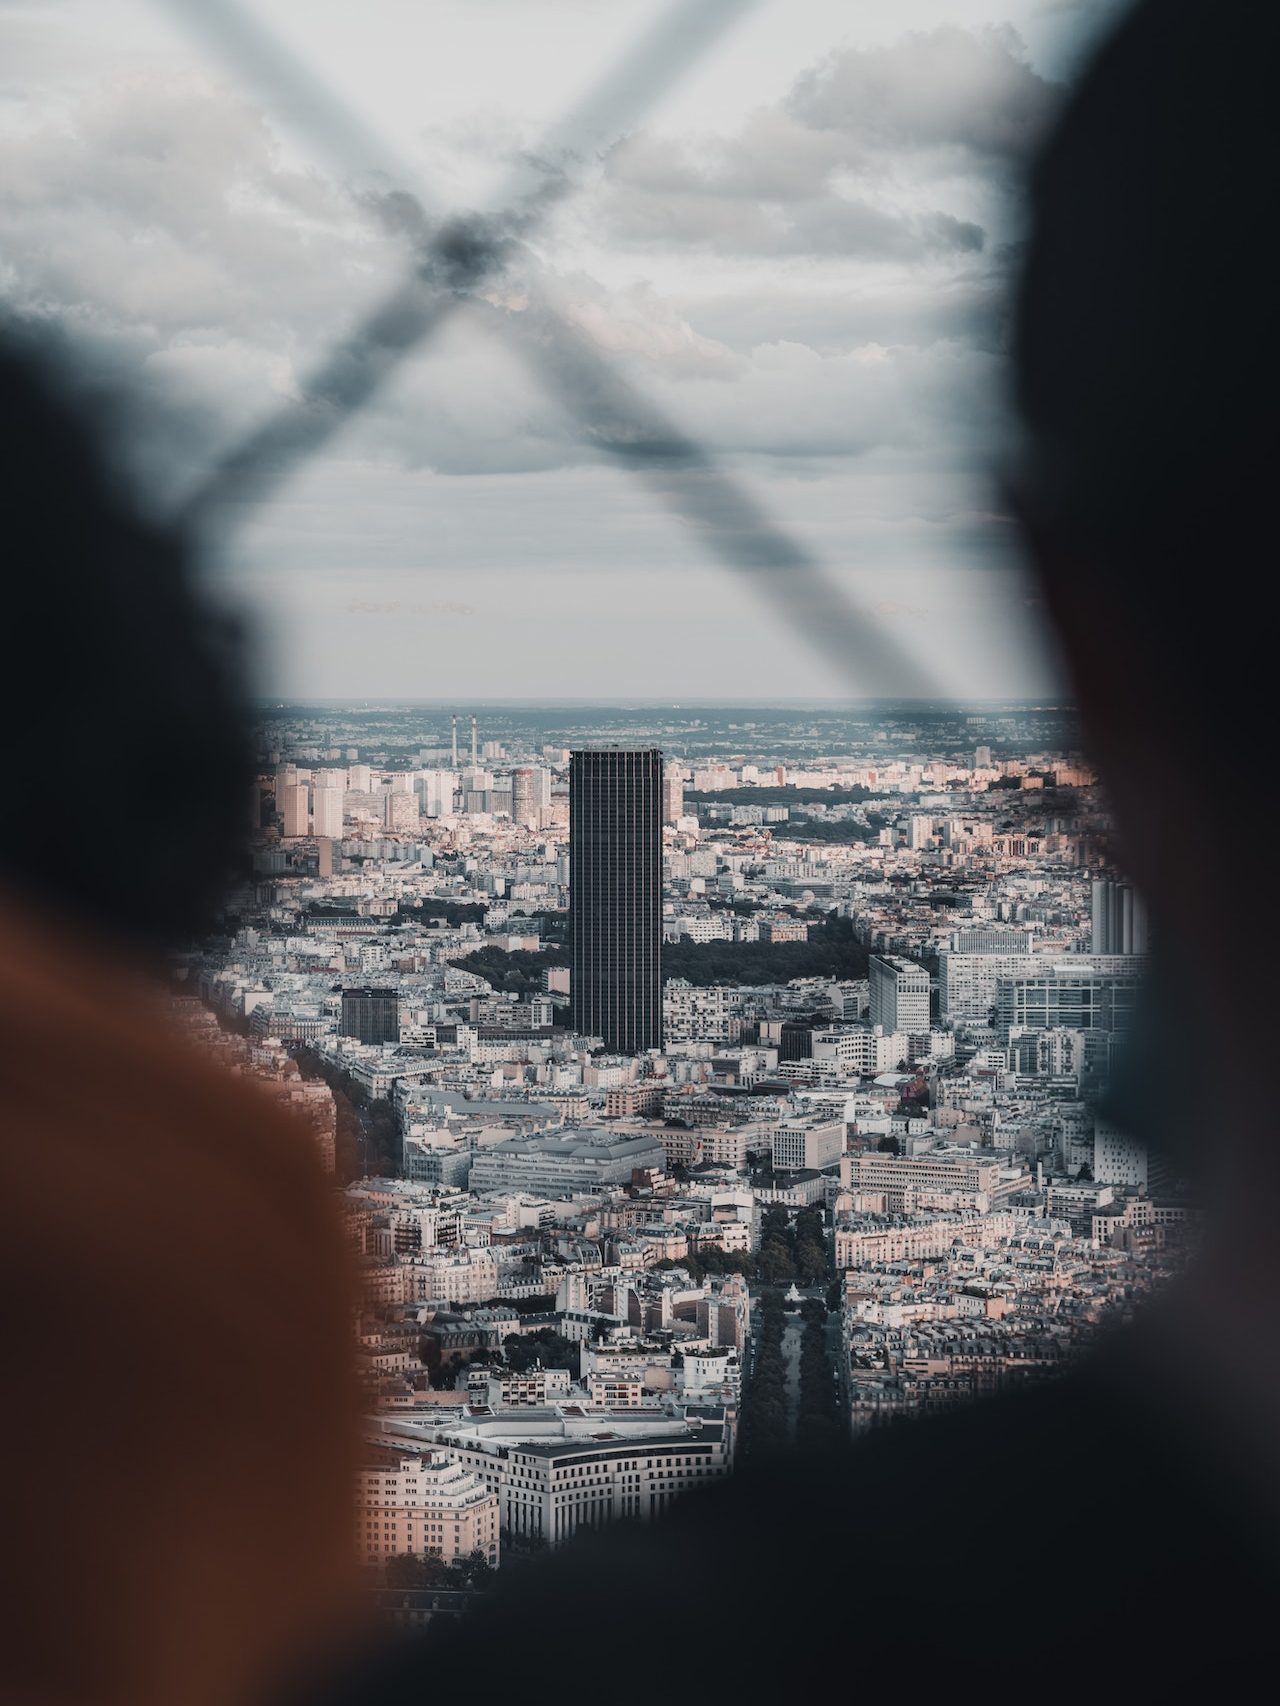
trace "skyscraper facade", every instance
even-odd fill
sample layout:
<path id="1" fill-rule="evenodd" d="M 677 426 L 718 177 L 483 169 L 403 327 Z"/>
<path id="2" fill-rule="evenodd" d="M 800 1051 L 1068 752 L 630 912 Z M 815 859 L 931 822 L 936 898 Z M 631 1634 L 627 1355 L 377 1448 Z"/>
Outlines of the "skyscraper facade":
<path id="1" fill-rule="evenodd" d="M 662 1046 L 661 942 L 662 938 L 662 755 L 659 749 L 573 751 L 570 764 L 570 904 L 572 947 L 572 1021 L 578 1033 L 600 1036 L 611 1051 L 634 1054 Z"/>
<path id="2" fill-rule="evenodd" d="M 1128 883 L 1105 880 L 1095 880 L 1091 890 L 1092 911 L 1091 951 L 1095 954 L 1140 954 L 1148 951 L 1147 926 L 1145 908 L 1141 898 Z"/>

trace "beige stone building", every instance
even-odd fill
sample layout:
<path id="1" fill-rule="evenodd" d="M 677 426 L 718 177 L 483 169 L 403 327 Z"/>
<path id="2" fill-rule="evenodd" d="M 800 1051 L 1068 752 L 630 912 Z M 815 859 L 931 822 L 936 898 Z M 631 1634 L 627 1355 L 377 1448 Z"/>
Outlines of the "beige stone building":
<path id="1" fill-rule="evenodd" d="M 446 1453 L 402 1458 L 398 1463 L 364 1468 L 360 1474 L 357 1501 L 357 1539 L 360 1556 L 369 1563 L 404 1554 L 433 1555 L 451 1563 L 478 1551 L 495 1568 L 499 1560 L 499 1499 L 480 1478 Z"/>

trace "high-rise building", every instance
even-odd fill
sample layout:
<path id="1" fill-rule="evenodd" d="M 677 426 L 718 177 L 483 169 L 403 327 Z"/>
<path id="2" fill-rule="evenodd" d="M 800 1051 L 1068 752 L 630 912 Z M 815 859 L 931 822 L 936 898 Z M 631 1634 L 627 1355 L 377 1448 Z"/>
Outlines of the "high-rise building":
<path id="1" fill-rule="evenodd" d="M 1092 885 L 1092 916 L 1091 951 L 1095 954 L 1144 954 L 1148 947 L 1146 910 L 1142 899 L 1128 883 L 1097 879 Z"/>
<path id="2" fill-rule="evenodd" d="M 545 814 L 551 803 L 551 777 L 548 771 L 539 767 L 519 767 L 512 772 L 512 815 L 517 823 L 527 827 L 537 828 L 542 826 Z"/>
<path id="3" fill-rule="evenodd" d="M 664 823 L 675 823 L 684 813 L 684 766 L 677 763 L 668 763 L 664 769 L 662 796 L 662 815 Z"/>
<path id="4" fill-rule="evenodd" d="M 384 796 L 384 824 L 387 829 L 411 832 L 417 828 L 419 820 L 418 798 L 415 793 L 389 788 Z"/>
<path id="5" fill-rule="evenodd" d="M 930 1030 L 930 1005 L 929 974 L 923 966 L 897 955 L 871 955 L 868 962 L 870 993 L 870 1022 L 873 1027 L 879 1026 L 885 1033 L 924 1034 Z"/>
<path id="6" fill-rule="evenodd" d="M 662 930 L 661 808 L 662 756 L 660 749 L 573 751 L 570 764 L 570 910 L 572 941 L 572 1012 L 574 1029 L 583 1034 L 600 1036 L 611 1051 L 634 1054 L 662 1046 L 661 934 Z"/>
<path id="7" fill-rule="evenodd" d="M 313 832 L 316 837 L 340 840 L 342 832 L 344 792 L 337 787 L 319 787 L 314 790 L 312 808 Z"/>
<path id="8" fill-rule="evenodd" d="M 415 784 L 423 814 L 431 819 L 452 814 L 457 778 L 452 770 L 436 770 L 428 769 L 420 773 Z"/>
<path id="9" fill-rule="evenodd" d="M 461 803 L 463 814 L 472 815 L 492 812 L 493 808 L 494 777 L 491 772 L 474 766 L 461 773 Z"/>
<path id="10" fill-rule="evenodd" d="M 395 988 L 355 987 L 343 989 L 341 1007 L 341 1034 L 369 1044 L 380 1044 L 400 1041 L 399 998 Z"/>
<path id="11" fill-rule="evenodd" d="M 309 789 L 305 782 L 284 786 L 279 804 L 283 822 L 283 835 L 287 838 L 305 837 L 308 832 L 308 811 Z"/>

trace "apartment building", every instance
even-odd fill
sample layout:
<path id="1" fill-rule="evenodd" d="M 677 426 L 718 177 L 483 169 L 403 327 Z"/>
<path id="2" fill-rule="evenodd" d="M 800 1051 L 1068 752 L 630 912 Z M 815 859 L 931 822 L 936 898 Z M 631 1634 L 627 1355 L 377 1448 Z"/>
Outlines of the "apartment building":
<path id="1" fill-rule="evenodd" d="M 433 1555 L 450 1563 L 478 1551 L 494 1567 L 499 1561 L 499 1500 L 481 1478 L 444 1453 L 403 1458 L 398 1464 L 366 1467 L 359 1474 L 357 1500 L 357 1546 L 364 1561 L 376 1561 L 403 1554 Z"/>

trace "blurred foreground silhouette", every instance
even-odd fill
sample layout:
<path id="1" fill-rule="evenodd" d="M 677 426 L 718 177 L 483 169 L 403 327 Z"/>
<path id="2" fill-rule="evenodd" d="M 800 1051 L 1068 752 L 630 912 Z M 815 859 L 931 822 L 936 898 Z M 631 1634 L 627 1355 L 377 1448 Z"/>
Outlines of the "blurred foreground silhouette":
<path id="1" fill-rule="evenodd" d="M 10 1567 L 0 1644 L 0 1700 L 121 1706 L 223 1706 L 255 1700 L 306 1662 L 353 1614 L 350 1495 L 356 1440 L 348 1257 L 331 1189 L 308 1136 L 188 1045 L 167 1022 L 159 979 L 163 950 L 209 922 L 233 861 L 244 807 L 248 746 L 230 639 L 196 598 L 181 545 L 144 524 L 114 495 L 83 426 L 35 367 L 12 353 L 0 358 L 6 512 L 10 534 L 8 721 L 20 731 L 11 747 L 0 879 L 0 1259 L 6 1387 L 0 1434 L 6 1481 L 0 1530 Z M 74 785 L 86 808 L 69 830 L 64 793 Z M 38 673 L 19 675 L 23 651 Z"/>

